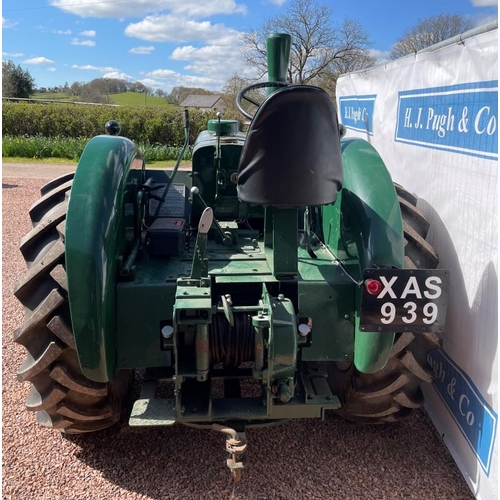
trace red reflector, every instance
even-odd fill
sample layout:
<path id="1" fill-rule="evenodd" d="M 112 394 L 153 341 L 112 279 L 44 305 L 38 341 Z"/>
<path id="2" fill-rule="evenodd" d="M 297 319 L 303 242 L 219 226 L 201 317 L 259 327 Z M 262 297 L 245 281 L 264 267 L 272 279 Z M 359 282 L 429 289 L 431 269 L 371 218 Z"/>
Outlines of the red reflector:
<path id="1" fill-rule="evenodd" d="M 372 295 L 377 295 L 381 292 L 382 288 L 382 285 L 380 281 L 372 279 L 367 279 L 365 282 L 365 286 L 368 293 Z"/>

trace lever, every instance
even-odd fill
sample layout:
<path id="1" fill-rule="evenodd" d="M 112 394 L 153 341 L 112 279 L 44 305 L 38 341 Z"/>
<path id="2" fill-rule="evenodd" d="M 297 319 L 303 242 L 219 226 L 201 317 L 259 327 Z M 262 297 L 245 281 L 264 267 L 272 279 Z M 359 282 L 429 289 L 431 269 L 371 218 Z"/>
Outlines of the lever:
<path id="1" fill-rule="evenodd" d="M 213 210 L 208 206 L 203 212 L 198 225 L 198 231 L 195 246 L 191 274 L 191 279 L 199 279 L 208 276 L 208 262 L 205 258 L 206 245 L 208 237 L 207 235 L 213 220 Z"/>
<path id="2" fill-rule="evenodd" d="M 224 232 L 218 221 L 213 217 L 213 224 L 215 228 L 221 237 L 223 245 L 228 246 L 232 245 L 232 236 L 230 232 Z M 210 208 L 208 206 L 202 197 L 199 192 L 199 187 L 193 186 L 190 191 L 192 195 L 197 195 L 200 201 L 205 209 Z M 213 212 L 212 215 L 213 216 Z"/>

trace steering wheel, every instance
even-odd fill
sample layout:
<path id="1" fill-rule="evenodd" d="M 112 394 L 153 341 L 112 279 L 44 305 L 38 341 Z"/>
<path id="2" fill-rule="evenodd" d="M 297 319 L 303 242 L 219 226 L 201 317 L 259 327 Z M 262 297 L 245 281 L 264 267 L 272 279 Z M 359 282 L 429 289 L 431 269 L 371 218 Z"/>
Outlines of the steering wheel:
<path id="1" fill-rule="evenodd" d="M 256 89 L 274 87 L 286 87 L 290 85 L 289 83 L 285 82 L 267 81 L 269 82 L 262 82 L 253 84 L 248 86 L 244 88 L 237 94 L 236 101 L 236 105 L 239 111 L 248 119 L 252 120 L 255 114 L 251 114 L 243 108 L 242 101 L 244 99 L 258 108 L 262 104 L 249 97 L 247 94 L 251 91 Z"/>

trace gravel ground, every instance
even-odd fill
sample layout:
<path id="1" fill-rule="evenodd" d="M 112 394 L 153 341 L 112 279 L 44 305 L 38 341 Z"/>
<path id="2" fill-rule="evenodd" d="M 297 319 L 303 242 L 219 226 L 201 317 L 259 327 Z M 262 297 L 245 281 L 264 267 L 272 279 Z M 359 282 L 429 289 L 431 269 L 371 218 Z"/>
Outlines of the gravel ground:
<path id="1" fill-rule="evenodd" d="M 22 321 L 23 311 L 11 293 L 15 282 L 24 272 L 25 267 L 18 249 L 19 239 L 31 229 L 27 212 L 45 181 L 7 176 L 3 172 L 3 365 L 3 498 L 13 500 L 76 499 L 162 499 L 339 499 L 381 500 L 390 499 L 470 499 L 474 498 L 447 450 L 424 412 L 417 412 L 405 422 L 378 426 L 360 426 L 329 416 L 323 422 L 316 420 L 294 421 L 279 427 L 247 430 L 250 463 L 240 483 L 234 485 L 225 466 L 224 439 L 220 434 L 176 425 L 167 428 L 133 429 L 125 425 L 94 434 L 66 438 L 56 432 L 37 426 L 34 415 L 23 408 L 30 384 L 18 384 L 15 374 L 24 357 L 23 348 L 11 342 L 12 332 Z"/>

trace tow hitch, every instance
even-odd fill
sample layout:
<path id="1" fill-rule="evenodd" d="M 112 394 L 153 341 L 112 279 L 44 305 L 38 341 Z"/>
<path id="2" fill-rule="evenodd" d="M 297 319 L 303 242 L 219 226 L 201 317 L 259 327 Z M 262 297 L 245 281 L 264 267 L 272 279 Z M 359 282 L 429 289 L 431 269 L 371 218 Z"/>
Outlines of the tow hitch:
<path id="1" fill-rule="evenodd" d="M 237 432 L 235 429 L 217 424 L 213 424 L 212 429 L 226 435 L 226 449 L 228 456 L 226 463 L 231 472 L 232 477 L 235 482 L 238 482 L 241 478 L 241 474 L 247 459 L 247 444 L 245 432 Z"/>

